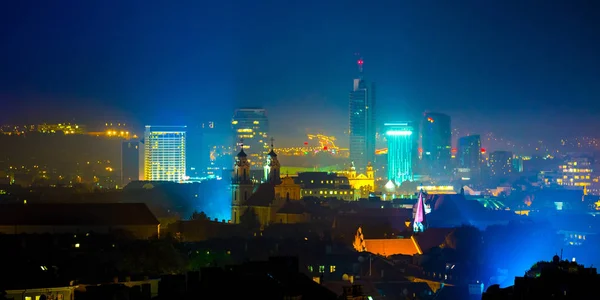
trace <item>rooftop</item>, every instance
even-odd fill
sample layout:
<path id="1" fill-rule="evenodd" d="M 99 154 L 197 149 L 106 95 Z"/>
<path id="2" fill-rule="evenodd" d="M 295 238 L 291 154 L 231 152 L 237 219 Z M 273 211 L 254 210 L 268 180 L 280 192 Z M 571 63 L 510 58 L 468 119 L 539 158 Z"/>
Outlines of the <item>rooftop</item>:
<path id="1" fill-rule="evenodd" d="M 0 225 L 8 226 L 23 225 L 157 225 L 160 223 L 144 203 L 57 203 L 55 204 L 4 204 L 0 205 Z"/>

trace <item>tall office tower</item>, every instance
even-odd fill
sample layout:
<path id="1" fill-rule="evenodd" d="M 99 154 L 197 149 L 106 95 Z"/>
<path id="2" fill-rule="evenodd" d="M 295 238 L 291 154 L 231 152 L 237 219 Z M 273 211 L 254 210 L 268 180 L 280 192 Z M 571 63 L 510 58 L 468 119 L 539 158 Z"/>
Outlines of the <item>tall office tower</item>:
<path id="1" fill-rule="evenodd" d="M 490 154 L 489 161 L 490 172 L 492 177 L 504 177 L 510 175 L 512 172 L 513 164 L 512 166 L 513 153 L 508 151 L 495 151 Z"/>
<path id="2" fill-rule="evenodd" d="M 373 163 L 375 158 L 376 130 L 376 112 L 375 107 L 376 101 L 375 84 L 367 82 L 363 77 L 363 67 L 364 61 L 360 58 L 357 62 L 359 73 L 358 78 L 354 79 L 353 89 L 350 93 L 349 98 L 349 142 L 350 158 L 357 171 L 364 171 L 369 163 Z"/>
<path id="3" fill-rule="evenodd" d="M 248 161 L 252 169 L 260 169 L 268 167 L 267 161 L 269 150 L 269 142 L 268 138 L 269 126 L 266 109 L 257 108 L 242 108 L 236 110 L 233 116 L 232 127 L 236 136 L 236 144 L 234 149 L 238 149 L 243 143 L 244 151 L 248 156 Z"/>
<path id="4" fill-rule="evenodd" d="M 132 181 L 140 180 L 141 169 L 143 164 L 142 159 L 143 158 L 142 151 L 141 143 L 138 141 L 123 141 L 121 149 L 121 186 L 125 186 Z"/>
<path id="5" fill-rule="evenodd" d="M 413 127 L 407 122 L 402 122 L 398 123 L 385 123 L 384 125 L 388 148 L 388 179 L 399 185 L 403 182 L 413 180 L 412 160 L 413 154 Z"/>
<path id="6" fill-rule="evenodd" d="M 481 173 L 481 142 L 480 135 L 469 135 L 471 136 L 462 137 L 458 139 L 458 148 L 457 152 L 458 168 L 469 169 L 470 177 L 473 178 L 478 178 Z"/>
<path id="7" fill-rule="evenodd" d="M 151 126 L 147 125 L 145 129 L 144 150 L 144 180 L 153 181 L 169 181 L 180 182 L 185 180 L 186 168 L 186 126 Z"/>
<path id="8" fill-rule="evenodd" d="M 451 118 L 447 115 L 439 113 L 425 113 L 421 123 L 421 138 L 420 147 L 423 170 L 426 174 L 435 177 L 441 177 L 448 176 L 451 171 Z"/>

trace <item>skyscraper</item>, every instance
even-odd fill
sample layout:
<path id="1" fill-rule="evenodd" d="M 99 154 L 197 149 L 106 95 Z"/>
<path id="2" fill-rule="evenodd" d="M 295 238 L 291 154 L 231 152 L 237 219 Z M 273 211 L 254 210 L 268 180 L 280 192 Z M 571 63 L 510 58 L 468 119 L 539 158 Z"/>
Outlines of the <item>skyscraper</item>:
<path id="1" fill-rule="evenodd" d="M 147 125 L 145 130 L 144 147 L 144 180 L 155 181 L 169 181 L 180 182 L 185 180 L 186 168 L 186 126 L 151 126 Z"/>
<path id="2" fill-rule="evenodd" d="M 451 153 L 451 118 L 447 115 L 439 113 L 425 113 L 421 123 L 421 140 L 420 147 L 423 170 L 426 174 L 435 177 L 450 175 Z"/>
<path id="3" fill-rule="evenodd" d="M 375 84 L 367 82 L 363 77 L 363 67 L 364 61 L 360 58 L 357 62 L 359 73 L 358 78 L 354 79 L 353 89 L 350 93 L 349 98 L 349 131 L 350 137 L 349 142 L 350 158 L 357 171 L 364 171 L 368 163 L 374 162 L 375 156 L 376 131 L 375 108 L 376 101 L 375 92 Z"/>
<path id="4" fill-rule="evenodd" d="M 402 122 L 398 123 L 385 123 L 384 125 L 388 148 L 388 180 L 391 180 L 398 185 L 406 181 L 412 181 L 413 179 L 412 161 L 413 137 L 413 127 L 407 122 Z"/>
<path id="5" fill-rule="evenodd" d="M 121 186 L 125 186 L 132 181 L 140 180 L 140 171 L 142 164 L 142 149 L 140 141 L 123 141 L 121 151 Z"/>
<path id="6" fill-rule="evenodd" d="M 458 162 L 457 167 L 462 168 L 469 169 L 470 175 L 473 178 L 478 178 L 481 172 L 481 142 L 480 135 L 469 135 L 471 136 L 462 137 L 458 139 L 458 145 L 457 156 Z"/>
<path id="7" fill-rule="evenodd" d="M 508 151 L 495 151 L 490 154 L 489 161 L 490 175 L 494 178 L 500 178 L 508 176 L 512 173 L 512 165 L 513 153 Z"/>
<path id="8" fill-rule="evenodd" d="M 232 127 L 236 136 L 236 143 L 234 149 L 238 149 L 243 142 L 244 152 L 248 155 L 247 159 L 253 169 L 259 169 L 267 166 L 267 155 L 269 152 L 269 142 L 268 138 L 269 126 L 266 109 L 258 108 L 243 108 L 235 110 L 232 121 Z"/>

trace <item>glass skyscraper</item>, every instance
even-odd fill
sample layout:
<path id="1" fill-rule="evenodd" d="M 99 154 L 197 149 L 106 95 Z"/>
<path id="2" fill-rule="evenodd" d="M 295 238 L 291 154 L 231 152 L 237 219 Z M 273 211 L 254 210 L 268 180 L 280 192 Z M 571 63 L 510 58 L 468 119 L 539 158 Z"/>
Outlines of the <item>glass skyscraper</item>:
<path id="1" fill-rule="evenodd" d="M 180 182 L 186 179 L 186 126 L 151 126 L 147 125 L 145 129 L 144 148 L 144 180 L 153 181 L 167 181 Z"/>
<path id="2" fill-rule="evenodd" d="M 240 145 L 243 141 L 244 150 L 248 157 L 251 167 L 255 169 L 260 169 L 267 165 L 267 155 L 270 149 L 268 136 L 269 128 L 269 124 L 266 110 L 259 108 L 242 108 L 235 111 L 232 121 L 232 127 L 236 136 L 234 155 L 238 153 Z"/>
<path id="3" fill-rule="evenodd" d="M 412 160 L 413 154 L 413 128 L 409 122 L 400 122 L 396 123 L 385 123 L 384 125 L 388 148 L 388 179 L 399 185 L 403 182 L 413 180 Z"/>
<path id="4" fill-rule="evenodd" d="M 457 155 L 459 168 L 464 168 L 468 169 L 471 174 L 471 177 L 478 178 L 481 172 L 481 142 L 480 135 L 469 135 L 471 136 L 462 137 L 458 139 L 458 151 Z"/>
<path id="5" fill-rule="evenodd" d="M 449 115 L 438 113 L 426 113 L 421 124 L 421 145 L 420 154 L 422 161 L 422 166 L 425 174 L 435 177 L 444 176 L 448 176 L 451 172 L 451 119 Z"/>
<path id="6" fill-rule="evenodd" d="M 363 77 L 363 60 L 359 59 L 357 62 L 359 69 L 359 77 L 354 80 L 353 89 L 350 93 L 349 98 L 349 143 L 350 159 L 357 171 L 364 171 L 369 163 L 374 163 L 375 155 L 376 131 L 375 108 L 375 87 L 374 83 L 369 84 Z"/>

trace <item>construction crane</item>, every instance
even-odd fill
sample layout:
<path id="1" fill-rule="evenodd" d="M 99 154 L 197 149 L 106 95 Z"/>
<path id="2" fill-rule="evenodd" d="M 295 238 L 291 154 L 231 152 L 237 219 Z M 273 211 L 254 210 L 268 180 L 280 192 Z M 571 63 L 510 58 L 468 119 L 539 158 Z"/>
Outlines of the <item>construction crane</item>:
<path id="1" fill-rule="evenodd" d="M 375 154 L 378 155 L 387 154 L 388 152 L 388 148 L 382 148 L 380 149 L 376 149 Z"/>
<path id="2" fill-rule="evenodd" d="M 312 135 L 314 134 L 307 134 L 308 139 L 311 140 L 317 139 L 322 149 L 337 150 L 340 148 L 335 145 L 336 138 L 333 136 L 327 136 L 320 134 Z"/>

